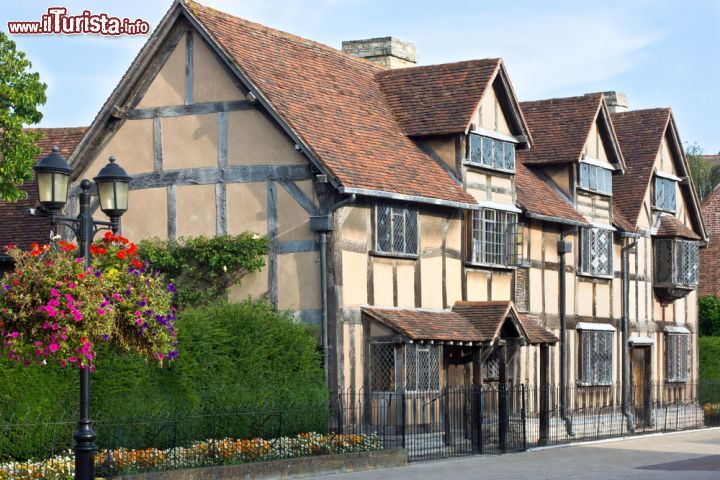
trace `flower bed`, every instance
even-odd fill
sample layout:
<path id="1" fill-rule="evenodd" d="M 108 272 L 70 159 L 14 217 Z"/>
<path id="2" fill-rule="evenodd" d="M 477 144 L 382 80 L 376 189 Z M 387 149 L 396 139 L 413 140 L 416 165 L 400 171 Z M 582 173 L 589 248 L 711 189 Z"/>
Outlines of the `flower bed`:
<path id="1" fill-rule="evenodd" d="M 368 435 L 303 433 L 293 437 L 284 437 L 268 440 L 258 438 L 248 439 L 238 439 L 228 438 L 195 442 L 187 446 L 161 450 L 153 448 L 134 450 L 126 449 L 100 450 L 96 456 L 96 465 L 97 475 L 103 476 L 152 471 L 265 461 L 309 456 L 380 450 L 382 446 L 376 433 Z M 74 474 L 74 460 L 71 451 L 43 461 L 0 464 L 0 480 L 12 479 L 25 480 L 35 479 L 46 480 L 71 480 Z"/>

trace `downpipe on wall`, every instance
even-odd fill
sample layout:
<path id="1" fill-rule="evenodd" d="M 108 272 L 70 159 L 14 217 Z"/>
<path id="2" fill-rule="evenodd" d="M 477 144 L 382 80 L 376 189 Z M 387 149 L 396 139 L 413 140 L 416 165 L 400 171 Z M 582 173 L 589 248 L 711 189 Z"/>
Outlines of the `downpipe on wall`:
<path id="1" fill-rule="evenodd" d="M 566 278 L 566 263 L 565 254 L 572 252 L 572 247 L 571 243 L 565 241 L 565 231 L 561 230 L 560 237 L 557 243 L 557 252 L 559 256 L 559 302 L 560 326 L 560 415 L 566 426 L 566 431 L 568 436 L 574 437 L 572 426 L 572 422 L 567 414 L 567 327 L 566 294 L 567 285 Z"/>
<path id="2" fill-rule="evenodd" d="M 329 375 L 328 362 L 329 356 L 328 333 L 328 320 L 329 316 L 328 297 L 328 291 L 327 240 L 328 232 L 333 230 L 333 213 L 340 208 L 356 201 L 356 195 L 352 194 L 351 196 L 332 205 L 327 209 L 325 214 L 317 217 L 311 217 L 311 229 L 320 232 L 320 269 L 322 316 L 321 325 L 322 333 L 323 355 L 323 365 L 325 384 L 329 387 Z"/>
<path id="3" fill-rule="evenodd" d="M 622 372 L 621 395 L 622 413 L 626 420 L 627 428 L 630 433 L 634 433 L 634 419 L 630 409 L 629 400 L 629 372 L 628 365 L 629 347 L 628 342 L 629 320 L 629 258 L 630 250 L 635 249 L 638 240 L 634 240 L 622 247 L 621 251 L 622 273 L 622 309 L 621 328 L 622 344 L 621 367 Z"/>

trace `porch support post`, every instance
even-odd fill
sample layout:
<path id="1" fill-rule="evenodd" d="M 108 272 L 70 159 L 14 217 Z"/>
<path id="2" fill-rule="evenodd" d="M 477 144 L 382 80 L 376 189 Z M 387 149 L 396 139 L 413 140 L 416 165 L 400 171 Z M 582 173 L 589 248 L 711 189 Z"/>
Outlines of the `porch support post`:
<path id="1" fill-rule="evenodd" d="M 444 385 L 441 385 L 441 391 L 445 393 L 441 395 L 441 405 L 443 417 L 444 437 L 444 443 L 447 447 L 453 444 L 452 434 L 450 430 L 450 404 L 449 381 L 449 366 L 450 362 L 449 355 L 450 351 L 446 351 L 446 346 L 444 345 L 439 346 L 441 353 L 440 357 L 443 362 Z"/>
<path id="2" fill-rule="evenodd" d="M 549 396 L 549 346 L 548 344 L 540 344 L 540 407 L 539 430 L 539 445 L 547 445 L 549 438 L 550 413 Z"/>
<path id="3" fill-rule="evenodd" d="M 482 420 L 481 416 L 482 412 L 482 356 L 482 347 L 473 347 L 472 372 L 471 407 L 471 441 L 473 453 L 482 453 Z"/>
<path id="4" fill-rule="evenodd" d="M 500 340 L 499 355 L 499 372 L 498 397 L 499 412 L 498 410 L 499 420 L 499 447 L 501 452 L 505 454 L 507 447 L 508 429 L 509 417 L 507 401 L 508 376 L 507 373 L 507 346 L 505 340 Z"/>

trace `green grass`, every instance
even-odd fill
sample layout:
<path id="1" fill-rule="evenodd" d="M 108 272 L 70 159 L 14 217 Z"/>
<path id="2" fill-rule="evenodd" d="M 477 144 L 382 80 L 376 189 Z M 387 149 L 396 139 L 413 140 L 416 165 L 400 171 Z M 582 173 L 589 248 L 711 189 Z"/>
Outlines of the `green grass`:
<path id="1" fill-rule="evenodd" d="M 720 380 L 720 337 L 716 336 L 712 337 L 699 337 L 700 361 L 700 376 L 701 380 Z"/>

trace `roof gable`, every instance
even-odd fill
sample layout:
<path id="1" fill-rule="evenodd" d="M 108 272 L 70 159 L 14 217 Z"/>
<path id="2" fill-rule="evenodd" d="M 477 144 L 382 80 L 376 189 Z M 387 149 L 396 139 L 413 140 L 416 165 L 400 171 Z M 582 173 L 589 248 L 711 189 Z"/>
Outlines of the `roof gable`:
<path id="1" fill-rule="evenodd" d="M 623 171 L 625 167 L 623 156 L 616 137 L 602 93 L 594 93 L 581 96 L 524 102 L 520 104 L 535 142 L 533 148 L 518 152 L 518 160 L 528 165 L 557 164 L 575 162 L 581 159 L 584 149 L 594 125 L 598 125 L 605 149 L 611 162 L 617 164 Z"/>
<path id="2" fill-rule="evenodd" d="M 377 81 L 404 133 L 410 136 L 423 136 L 464 133 L 468 130 L 473 114 L 478 108 L 485 94 L 492 89 L 496 91 L 501 106 L 514 135 L 525 135 L 529 140 L 530 136 L 502 60 L 496 58 L 387 70 L 375 74 Z"/>
<path id="3" fill-rule="evenodd" d="M 671 109 L 667 108 L 657 108 L 613 113 L 611 115 L 612 121 L 627 161 L 627 173 L 614 180 L 613 191 L 613 207 L 621 211 L 623 216 L 636 227 L 645 196 L 651 185 L 655 163 L 664 138 L 667 139 L 673 161 L 680 175 L 687 178 L 687 182 L 681 182 L 680 187 L 696 230 L 703 239 L 707 239 L 707 233 L 701 216 L 699 204 L 692 181 L 688 164 L 676 128 Z"/>

